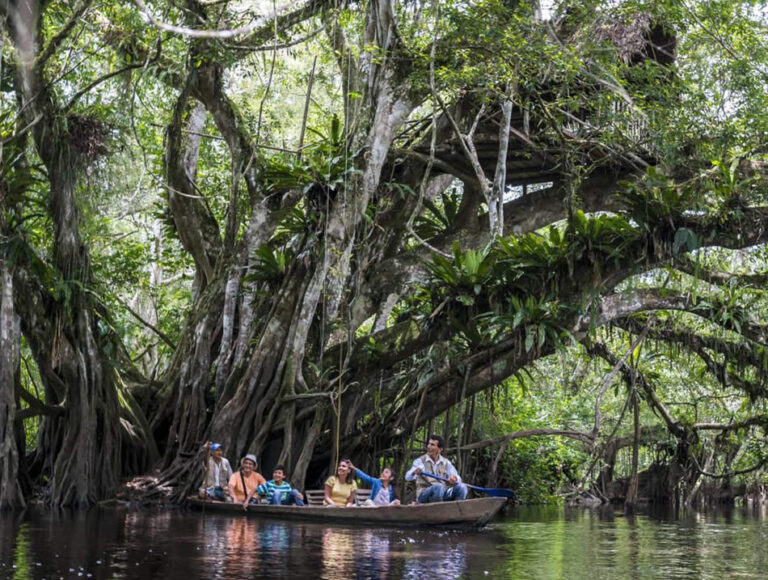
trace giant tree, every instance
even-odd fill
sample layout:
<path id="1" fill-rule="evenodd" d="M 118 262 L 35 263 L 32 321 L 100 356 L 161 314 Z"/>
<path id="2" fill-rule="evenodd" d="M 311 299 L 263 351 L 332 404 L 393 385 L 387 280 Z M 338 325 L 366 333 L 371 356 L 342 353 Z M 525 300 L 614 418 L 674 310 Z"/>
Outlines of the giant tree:
<path id="1" fill-rule="evenodd" d="M 196 483 L 200 443 L 215 438 L 235 457 L 251 450 L 288 465 L 295 481 L 314 480 L 338 453 L 386 453 L 405 459 L 412 434 L 454 409 L 469 419 L 472 398 L 573 342 L 608 361 L 681 442 L 692 443 L 691 432 L 605 343 L 599 329 L 614 324 L 630 334 L 675 342 L 681 334 L 670 311 L 710 318 L 757 362 L 764 338 L 763 316 L 748 321 L 717 289 L 717 273 L 705 267 L 703 247 L 744 249 L 765 244 L 761 69 L 745 67 L 742 50 L 764 57 L 756 15 L 740 3 L 724 3 L 720 12 L 636 3 L 552 6 L 551 15 L 523 2 L 372 2 L 342 4 L 314 0 L 285 8 L 242 10 L 225 3 L 186 2 L 182 5 L 137 2 L 129 11 L 81 4 L 63 21 L 15 4 L 7 11 L 6 26 L 15 49 L 17 114 L 32 143 L 20 160 L 45 167 L 40 193 L 50 198 L 52 233 L 46 279 L 34 259 L 14 261 L 15 305 L 46 390 L 35 474 L 50 477 L 52 502 L 86 504 L 107 493 L 130 447 L 134 470 L 145 469 L 159 447 L 161 472 L 149 492 L 175 485 L 180 498 Z M 112 322 L 127 300 L 95 300 L 96 293 L 120 295 L 125 289 L 90 275 L 88 251 L 80 238 L 75 192 L 86 173 L 73 148 L 69 106 L 89 94 L 97 101 L 114 97 L 101 83 L 122 75 L 130 94 L 130 122 L 121 129 L 142 151 L 133 162 L 162 186 L 163 245 L 179 247 L 193 269 L 183 316 L 151 322 L 132 309 L 131 319 L 171 349 L 157 377 L 143 378 L 130 361 L 131 338 L 123 345 Z M 82 74 L 77 90 L 56 80 L 45 62 L 83 40 L 71 32 L 80 21 L 84 35 L 104 44 L 108 72 Z M 287 115 L 272 93 L 286 95 L 281 64 L 294 57 L 301 50 L 303 114 Z M 722 343 L 698 344 L 713 373 L 723 370 Z M 763 369 L 758 362 L 740 384 L 758 397 Z M 138 110 L 141 94 L 148 97 L 167 125 Z M 472 420 L 457 422 L 460 443 L 470 445 Z M 737 22 L 742 28 L 726 39 L 711 25 Z M 98 440 L 114 451 L 107 454 L 73 444 Z M 708 293 L 685 285 L 688 279 L 715 281 Z M 84 461 L 77 484 L 68 475 L 77 461 Z M 707 72 L 715 72 L 719 84 L 710 95 Z M 176 322 L 178 338 L 161 331 Z M 601 434 L 598 419 L 587 441 Z M 127 157 L 115 151 L 104 163 Z"/>

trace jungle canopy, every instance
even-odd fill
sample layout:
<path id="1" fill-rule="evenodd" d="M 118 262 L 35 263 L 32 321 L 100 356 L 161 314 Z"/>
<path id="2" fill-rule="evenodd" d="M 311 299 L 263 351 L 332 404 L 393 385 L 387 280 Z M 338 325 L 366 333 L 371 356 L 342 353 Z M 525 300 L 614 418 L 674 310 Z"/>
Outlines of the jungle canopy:
<path id="1" fill-rule="evenodd" d="M 225 1 L 145 2 L 9 0 L 2 4 L 0 101 L 0 507 L 21 507 L 34 496 L 54 505 L 87 506 L 115 494 L 125 481 L 139 496 L 182 498 L 199 483 L 202 442 L 220 441 L 231 459 L 256 451 L 265 467 L 284 463 L 294 485 L 314 485 L 339 455 L 373 471 L 382 456 L 407 465 L 432 431 L 446 434 L 460 470 L 480 483 L 516 485 L 533 498 L 572 486 L 608 496 L 623 464 L 628 504 L 638 501 L 639 471 L 665 470 L 658 496 L 693 501 L 704 483 L 764 486 L 768 354 L 766 136 L 768 132 L 768 20 L 764 4 L 738 0 L 527 3 L 513 0 Z"/>

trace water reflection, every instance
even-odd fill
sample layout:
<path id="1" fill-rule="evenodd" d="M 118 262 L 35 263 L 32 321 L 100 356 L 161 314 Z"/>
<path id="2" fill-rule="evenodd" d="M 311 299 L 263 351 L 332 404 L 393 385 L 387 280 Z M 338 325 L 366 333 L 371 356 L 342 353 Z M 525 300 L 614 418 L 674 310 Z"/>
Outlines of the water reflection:
<path id="1" fill-rule="evenodd" d="M 352 576 L 354 562 L 355 548 L 354 537 L 346 532 L 346 530 L 338 531 L 332 528 L 325 528 L 322 533 L 322 560 L 323 578 L 348 578 Z"/>
<path id="2" fill-rule="evenodd" d="M 406 560 L 404 571 L 406 578 L 418 579 L 423 578 L 461 578 L 466 572 L 466 556 L 465 552 L 466 546 L 463 544 L 447 545 L 444 550 L 439 550 L 428 558 L 410 558 Z"/>
<path id="3" fill-rule="evenodd" d="M 623 577 L 634 578 L 758 578 L 767 568 L 768 529 L 765 508 L 689 511 L 654 510 L 628 517 L 612 508 L 585 510 L 554 507 L 517 507 L 487 530 L 470 533 L 325 526 L 320 524 L 294 524 L 258 519 L 239 514 L 230 516 L 180 511 L 95 510 L 85 513 L 30 511 L 23 515 L 0 514 L 0 578 L 133 578 L 137 577 L 198 578 L 250 578 L 255 577 L 344 578 L 543 578 Z"/>
<path id="4" fill-rule="evenodd" d="M 259 541 L 257 521 L 244 517 L 239 518 L 233 518 L 227 523 L 226 542 L 227 549 L 222 559 L 219 546 L 212 547 L 210 543 L 206 543 L 206 547 L 214 562 L 221 562 L 224 566 L 224 571 L 228 576 L 237 572 L 250 570 L 256 573 L 259 569 L 258 553 Z"/>
<path id="5" fill-rule="evenodd" d="M 711 509 L 704 512 L 688 510 L 675 511 L 658 509 L 630 516 L 609 508 L 600 510 L 562 510 L 562 518 L 558 521 L 556 509 L 543 513 L 535 508 L 520 508 L 501 526 L 513 548 L 509 554 L 506 571 L 511 578 L 582 578 L 586 572 L 595 577 L 664 578 L 676 577 L 695 578 L 763 578 L 766 561 L 766 541 L 768 534 L 764 511 L 732 508 L 722 510 Z"/>

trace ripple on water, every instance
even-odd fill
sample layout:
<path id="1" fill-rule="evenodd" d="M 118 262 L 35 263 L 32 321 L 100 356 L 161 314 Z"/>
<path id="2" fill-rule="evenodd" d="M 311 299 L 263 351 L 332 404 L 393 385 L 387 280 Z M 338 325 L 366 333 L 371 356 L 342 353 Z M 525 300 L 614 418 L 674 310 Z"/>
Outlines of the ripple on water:
<path id="1" fill-rule="evenodd" d="M 641 513 L 628 518 L 616 510 L 576 510 L 559 507 L 517 507 L 487 529 L 469 533 L 461 532 L 331 527 L 317 524 L 297 524 L 179 511 L 92 510 L 86 514 L 29 512 L 21 516 L 0 515 L 0 576 L 39 577 L 133 578 L 137 577 L 236 578 L 261 576 L 331 578 L 487 578 L 757 578 L 768 568 L 766 520 L 762 514 L 735 510 L 727 514 L 716 512 Z"/>

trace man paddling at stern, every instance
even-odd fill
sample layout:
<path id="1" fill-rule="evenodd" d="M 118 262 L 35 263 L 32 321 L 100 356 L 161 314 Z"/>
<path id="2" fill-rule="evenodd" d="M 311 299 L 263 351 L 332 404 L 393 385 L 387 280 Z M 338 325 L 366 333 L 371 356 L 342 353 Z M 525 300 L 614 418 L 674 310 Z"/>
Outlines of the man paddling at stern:
<path id="1" fill-rule="evenodd" d="M 466 499 L 468 490 L 458 474 L 457 470 L 449 460 L 441 455 L 445 445 L 444 440 L 440 435 L 429 435 L 427 446 L 427 453 L 414 461 L 412 467 L 404 476 L 407 481 L 416 481 L 416 491 L 417 503 L 426 503 L 461 500 Z M 424 475 L 430 473 L 449 480 L 447 484 Z"/>

